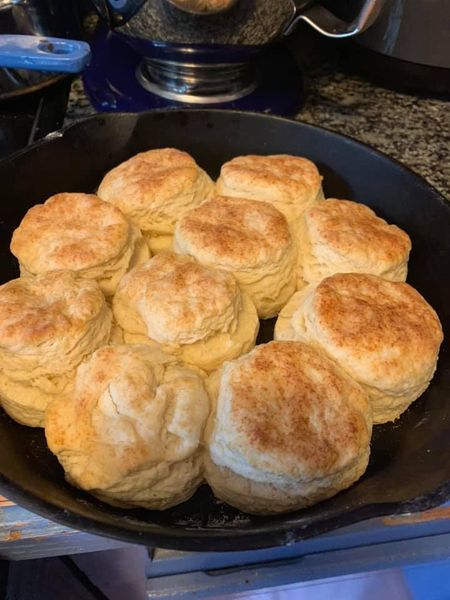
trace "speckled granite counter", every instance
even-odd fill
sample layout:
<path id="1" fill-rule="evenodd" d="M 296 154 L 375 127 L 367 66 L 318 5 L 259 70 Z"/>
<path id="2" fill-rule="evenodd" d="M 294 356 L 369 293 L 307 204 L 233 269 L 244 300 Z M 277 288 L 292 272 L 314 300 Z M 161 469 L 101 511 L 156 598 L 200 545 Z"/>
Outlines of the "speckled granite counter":
<path id="1" fill-rule="evenodd" d="M 417 97 L 386 90 L 353 75 L 349 75 L 326 68 L 308 72 L 306 79 L 308 91 L 306 101 L 298 119 L 345 134 L 369 144 L 399 160 L 424 177 L 442 193 L 448 197 L 450 193 L 449 126 L 450 103 L 443 100 Z M 77 79 L 73 84 L 66 120 L 66 124 L 95 112 L 92 108 L 84 94 L 81 82 Z"/>

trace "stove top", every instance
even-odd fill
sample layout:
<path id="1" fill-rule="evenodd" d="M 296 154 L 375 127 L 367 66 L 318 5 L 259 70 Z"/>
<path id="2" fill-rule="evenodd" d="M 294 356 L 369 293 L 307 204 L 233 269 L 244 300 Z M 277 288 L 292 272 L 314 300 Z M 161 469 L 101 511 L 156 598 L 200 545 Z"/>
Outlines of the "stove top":
<path id="1" fill-rule="evenodd" d="M 9 69 L 0 69 L 0 159 L 43 137 L 49 133 L 61 127 L 64 119 L 71 82 L 70 78 L 52 75 L 51 77 L 39 78 L 35 72 L 29 75 L 25 72 L 14 71 Z"/>

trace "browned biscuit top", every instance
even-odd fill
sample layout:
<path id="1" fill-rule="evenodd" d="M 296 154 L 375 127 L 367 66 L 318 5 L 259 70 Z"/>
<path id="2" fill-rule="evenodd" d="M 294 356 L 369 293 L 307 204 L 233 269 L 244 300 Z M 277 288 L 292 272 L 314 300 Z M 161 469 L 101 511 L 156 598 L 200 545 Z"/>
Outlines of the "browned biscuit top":
<path id="1" fill-rule="evenodd" d="M 317 244 L 325 244 L 339 254 L 370 262 L 393 264 L 405 260 L 411 250 L 411 242 L 409 236 L 402 230 L 394 225 L 390 225 L 378 216 L 368 207 L 362 204 L 346 200 L 328 199 L 324 202 L 317 203 L 306 212 L 305 217 L 312 241 Z"/>
<path id="2" fill-rule="evenodd" d="M 100 197 L 117 206 L 126 214 L 136 211 L 147 211 L 153 207 L 157 209 L 164 205 L 165 201 L 169 200 L 183 192 L 190 193 L 197 180 L 200 170 L 194 159 L 188 153 L 172 148 L 164 148 L 151 150 L 137 154 L 114 168 L 106 174 L 99 187 L 98 193 Z"/>
<path id="3" fill-rule="evenodd" d="M 125 329 L 127 325 L 120 320 L 126 320 L 127 309 L 137 311 L 144 323 L 149 336 L 162 343 L 190 343 L 206 337 L 213 332 L 227 331 L 233 321 L 237 318 L 240 308 L 240 292 L 237 282 L 231 273 L 206 266 L 199 263 L 193 258 L 168 252 L 162 252 L 124 276 L 118 288 L 114 302 L 116 314 Z"/>
<path id="4" fill-rule="evenodd" d="M 60 269 L 79 270 L 85 269 L 106 263 L 120 255 L 129 240 L 130 226 L 123 214 L 116 208 L 92 194 L 72 193 L 61 193 L 51 197 L 43 204 L 38 204 L 29 209 L 18 228 L 14 232 L 11 243 L 11 251 L 29 272 L 38 273 Z"/>
<path id="5" fill-rule="evenodd" d="M 397 378 L 398 374 L 415 370 L 415 365 L 427 363 L 434 364 L 438 347 L 442 340 L 442 329 L 436 313 L 418 292 L 407 283 L 387 281 L 375 276 L 364 274 L 337 274 L 323 280 L 315 290 L 313 302 L 314 319 L 316 335 L 322 344 L 338 358 L 344 353 L 347 358 L 359 364 L 370 364 L 370 370 L 374 376 Z"/>
<path id="6" fill-rule="evenodd" d="M 269 203 L 243 199 L 217 196 L 198 207 L 186 213 L 177 224 L 175 236 L 185 252 L 196 256 L 200 261 L 209 260 L 221 264 L 238 267 L 247 265 L 254 266 L 275 261 L 290 245 L 292 241 L 286 218 Z"/>
<path id="7" fill-rule="evenodd" d="M 272 342 L 257 347 L 253 352 L 239 361 L 231 372 L 229 381 L 231 426 L 234 430 L 233 441 L 234 452 L 242 455 L 255 468 L 286 476 L 307 478 L 323 476 L 345 465 L 361 451 L 366 448 L 370 437 L 370 410 L 366 394 L 361 388 L 347 377 L 328 359 L 307 345 L 297 342 Z"/>
<path id="8" fill-rule="evenodd" d="M 306 158 L 282 154 L 265 156 L 251 155 L 237 157 L 222 165 L 220 181 L 229 188 L 234 188 L 241 190 L 244 197 L 246 190 L 253 193 L 260 189 L 271 193 L 289 202 L 300 198 L 312 190 L 318 191 L 322 179 L 315 164 Z"/>
<path id="9" fill-rule="evenodd" d="M 0 286 L 0 347 L 16 353 L 24 351 L 29 348 L 30 358 L 34 352 L 43 352 L 45 348 L 64 340 L 68 343 L 86 329 L 91 320 L 95 318 L 105 306 L 105 299 L 96 282 L 77 278 L 74 273 L 61 271 L 41 275 L 34 278 L 18 278 Z"/>

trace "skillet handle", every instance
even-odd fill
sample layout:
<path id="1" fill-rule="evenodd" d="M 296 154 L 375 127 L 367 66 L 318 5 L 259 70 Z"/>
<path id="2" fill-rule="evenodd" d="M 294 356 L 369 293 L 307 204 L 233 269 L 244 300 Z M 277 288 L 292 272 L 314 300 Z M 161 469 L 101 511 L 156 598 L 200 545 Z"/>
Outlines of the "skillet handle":
<path id="1" fill-rule="evenodd" d="M 17 68 L 32 70 L 68 73 L 76 73 L 82 71 L 89 61 L 90 57 L 90 47 L 86 42 L 59 38 L 28 35 L 0 35 L 0 67 Z"/>
<path id="2" fill-rule="evenodd" d="M 337 39 L 352 37 L 364 31 L 370 27 L 378 16 L 386 0 L 365 0 L 363 5 L 357 17 L 350 23 L 344 21 L 337 17 L 331 12 L 320 4 L 307 5 L 305 9 L 301 7 L 306 3 L 301 3 L 300 7 L 296 9 L 296 14 L 285 30 L 284 35 L 291 33 L 300 20 L 304 21 L 324 36 Z"/>

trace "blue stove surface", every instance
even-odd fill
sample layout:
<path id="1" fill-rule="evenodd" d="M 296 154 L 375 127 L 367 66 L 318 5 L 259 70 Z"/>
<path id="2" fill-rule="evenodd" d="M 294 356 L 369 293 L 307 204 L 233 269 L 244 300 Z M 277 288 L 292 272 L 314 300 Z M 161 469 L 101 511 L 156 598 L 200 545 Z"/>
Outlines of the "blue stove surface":
<path id="1" fill-rule="evenodd" d="M 208 105 L 183 103 L 163 98 L 144 89 L 137 80 L 136 73 L 142 57 L 130 46 L 103 26 L 98 26 L 91 44 L 92 52 L 92 61 L 83 74 L 83 80 L 86 93 L 92 105 L 97 111 L 140 112 L 152 109 L 180 108 L 187 107 L 204 108 L 208 107 L 247 110 L 290 116 L 299 113 L 303 100 L 303 80 L 302 75 L 294 59 L 287 49 L 281 46 L 275 46 L 260 56 L 257 60 L 261 78 L 260 83 L 256 89 L 245 97 L 233 101 Z"/>

